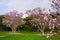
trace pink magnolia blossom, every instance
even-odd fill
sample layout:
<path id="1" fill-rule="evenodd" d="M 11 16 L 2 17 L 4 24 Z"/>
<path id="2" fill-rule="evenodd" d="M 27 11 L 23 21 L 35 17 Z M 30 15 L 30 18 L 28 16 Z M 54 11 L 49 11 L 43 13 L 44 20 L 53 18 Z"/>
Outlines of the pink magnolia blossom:
<path id="1" fill-rule="evenodd" d="M 56 12 L 60 13 L 60 0 L 51 0 L 52 4 L 51 5 Z"/>

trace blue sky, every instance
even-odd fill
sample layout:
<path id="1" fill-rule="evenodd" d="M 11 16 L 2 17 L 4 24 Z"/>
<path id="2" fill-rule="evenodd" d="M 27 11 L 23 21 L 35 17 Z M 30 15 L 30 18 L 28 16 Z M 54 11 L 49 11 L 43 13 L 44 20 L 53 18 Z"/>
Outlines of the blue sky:
<path id="1" fill-rule="evenodd" d="M 13 10 L 17 10 L 17 11 L 25 13 L 26 10 L 36 8 L 37 7 L 46 8 L 46 12 L 50 7 L 49 2 L 49 0 L 0 0 L 0 15 L 5 14 L 7 14 L 5 13 Z"/>

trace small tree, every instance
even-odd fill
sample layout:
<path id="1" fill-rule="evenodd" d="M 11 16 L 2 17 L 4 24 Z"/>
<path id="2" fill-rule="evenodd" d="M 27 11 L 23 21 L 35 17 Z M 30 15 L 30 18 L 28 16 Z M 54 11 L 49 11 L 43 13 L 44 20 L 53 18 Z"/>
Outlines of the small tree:
<path id="1" fill-rule="evenodd" d="M 13 33 L 15 33 L 18 26 L 20 26 L 24 24 L 25 24 L 25 22 L 21 17 L 23 16 L 22 13 L 18 13 L 17 11 L 12 11 L 8 13 L 4 16 L 4 17 L 2 21 L 3 25 L 7 25 L 6 26 L 11 28 Z"/>

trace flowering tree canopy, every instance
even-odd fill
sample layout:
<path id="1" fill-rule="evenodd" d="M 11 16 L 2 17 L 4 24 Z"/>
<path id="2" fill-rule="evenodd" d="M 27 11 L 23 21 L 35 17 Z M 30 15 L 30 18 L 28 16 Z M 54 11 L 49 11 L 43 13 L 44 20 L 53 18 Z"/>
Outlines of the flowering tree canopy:
<path id="1" fill-rule="evenodd" d="M 21 17 L 24 15 L 21 13 L 16 12 L 18 11 L 12 11 L 8 13 L 4 16 L 4 17 L 2 21 L 2 23 L 8 27 L 10 27 L 14 33 L 15 31 L 16 33 L 16 29 L 17 27 L 22 25 L 26 23 L 25 22 Z"/>
<path id="2" fill-rule="evenodd" d="M 28 11 L 30 10 L 26 11 L 28 12 L 27 15 L 30 16 L 32 16 L 32 20 L 31 18 L 30 22 L 32 25 L 33 26 L 37 27 L 38 29 L 38 31 L 40 31 L 44 34 L 45 29 L 48 24 L 48 14 L 46 13 L 44 14 L 41 8 L 37 7 L 39 8 L 35 8 L 29 12 Z M 29 14 L 30 14 L 31 15 L 29 15 Z"/>

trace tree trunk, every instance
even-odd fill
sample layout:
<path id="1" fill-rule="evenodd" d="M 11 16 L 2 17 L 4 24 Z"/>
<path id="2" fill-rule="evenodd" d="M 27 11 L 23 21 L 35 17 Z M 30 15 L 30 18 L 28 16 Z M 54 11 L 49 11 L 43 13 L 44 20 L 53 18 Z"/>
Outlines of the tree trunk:
<path id="1" fill-rule="evenodd" d="M 44 31 L 42 30 L 41 29 L 42 35 L 44 35 Z"/>
<path id="2" fill-rule="evenodd" d="M 12 28 L 12 33 L 16 33 L 16 27 L 12 27 L 11 30 Z"/>
<path id="3" fill-rule="evenodd" d="M 41 26 L 40 32 L 41 30 L 42 34 L 43 36 L 44 34 L 45 26 Z"/>

